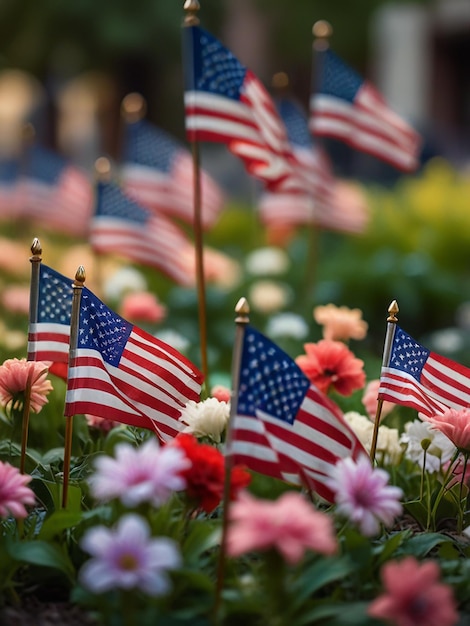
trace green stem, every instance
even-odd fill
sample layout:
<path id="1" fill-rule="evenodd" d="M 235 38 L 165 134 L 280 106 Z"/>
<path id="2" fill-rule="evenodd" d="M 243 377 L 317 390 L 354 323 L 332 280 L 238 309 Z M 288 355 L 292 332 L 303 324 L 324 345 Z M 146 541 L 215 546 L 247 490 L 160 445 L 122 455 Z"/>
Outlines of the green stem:
<path id="1" fill-rule="evenodd" d="M 459 488 L 459 507 L 458 526 L 457 530 L 459 534 L 463 531 L 464 514 L 464 509 L 462 505 L 462 498 L 463 488 L 468 460 L 469 454 L 467 451 L 464 455 L 464 462 L 462 475 Z"/>
<path id="2" fill-rule="evenodd" d="M 442 484 L 438 494 L 435 500 L 434 505 L 432 508 L 431 515 L 433 522 L 433 527 L 435 530 L 435 518 L 440 501 L 444 493 L 451 474 L 454 468 L 454 465 L 460 453 L 461 452 L 457 449 L 453 457 L 450 462 L 446 472 L 443 478 Z"/>

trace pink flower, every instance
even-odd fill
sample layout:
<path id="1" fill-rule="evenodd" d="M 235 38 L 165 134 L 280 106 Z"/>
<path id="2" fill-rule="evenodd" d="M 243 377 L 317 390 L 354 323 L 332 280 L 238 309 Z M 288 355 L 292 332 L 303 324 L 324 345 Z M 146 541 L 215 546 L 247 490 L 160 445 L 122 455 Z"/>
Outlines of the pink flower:
<path id="1" fill-rule="evenodd" d="M 115 529 L 109 529 L 104 526 L 97 526 L 88 530 L 81 543 L 81 547 L 92 555 L 92 559 L 85 563 L 80 572 L 80 579 L 84 586 L 96 593 L 102 593 L 114 588 L 131 589 L 136 588 L 151 596 L 160 596 L 170 591 L 170 580 L 166 571 L 178 568 L 181 563 L 181 557 L 175 541 L 165 537 L 155 538 L 150 537 L 150 528 L 144 519 L 134 514 L 127 514 L 120 519 Z"/>
<path id="2" fill-rule="evenodd" d="M 24 395 L 29 380 L 31 384 L 31 409 L 38 414 L 42 408 L 48 401 L 46 396 L 53 388 L 51 383 L 46 377 L 48 373 L 47 364 L 39 361 L 28 361 L 25 359 L 12 358 L 5 361 L 0 367 L 0 403 L 5 407 L 10 405 L 11 409 L 19 409 L 23 406 L 24 400 Z"/>
<path id="3" fill-rule="evenodd" d="M 466 454 L 470 454 L 470 409 L 465 409 L 459 410 L 453 409 L 449 409 L 444 412 L 427 418 L 434 428 L 448 437 L 459 450 Z"/>
<path id="4" fill-rule="evenodd" d="M 338 307 L 333 304 L 314 307 L 313 316 L 316 322 L 323 326 L 323 339 L 334 340 L 364 339 L 367 333 L 368 325 L 362 318 L 362 311 L 359 309 L 350 309 L 344 306 Z"/>
<path id="5" fill-rule="evenodd" d="M 103 433 L 107 433 L 115 427 L 119 423 L 109 419 L 103 418 L 97 416 L 86 414 L 85 418 L 89 427 L 103 432 Z"/>
<path id="6" fill-rule="evenodd" d="M 362 396 L 362 403 L 364 406 L 369 417 L 374 421 L 376 416 L 378 400 L 378 392 L 380 384 L 380 380 L 378 379 L 369 382 L 366 386 Z M 381 418 L 383 418 L 393 410 L 395 406 L 394 402 L 384 401 L 382 402 Z"/>
<path id="7" fill-rule="evenodd" d="M 211 390 L 211 396 L 215 398 L 220 402 L 224 402 L 229 403 L 231 399 L 231 390 L 226 387 L 222 385 L 215 385 Z"/>
<path id="8" fill-rule="evenodd" d="M 159 506 L 168 500 L 173 492 L 185 489 L 186 485 L 183 473 L 190 465 L 182 450 L 176 447 L 168 446 L 160 447 L 155 439 L 150 439 L 137 449 L 126 443 L 117 444 L 115 451 L 115 458 L 104 456 L 98 457 L 95 463 L 96 471 L 90 481 L 92 495 L 97 499 L 103 501 L 119 498 L 125 506 L 131 507 L 136 506 L 143 502 L 148 502 L 155 506 Z"/>
<path id="9" fill-rule="evenodd" d="M 316 343 L 308 343 L 303 345 L 307 354 L 298 356 L 295 360 L 297 364 L 314 385 L 315 384 L 322 393 L 328 393 L 331 387 L 337 392 L 343 395 L 349 395 L 365 386 L 366 376 L 363 368 L 364 362 L 354 356 L 345 344 L 341 342 L 324 339 Z"/>
<path id="10" fill-rule="evenodd" d="M 159 302 L 154 294 L 147 292 L 133 292 L 124 296 L 121 306 L 120 314 L 127 320 L 134 321 L 158 323 L 164 320 L 166 316 L 166 307 Z"/>
<path id="11" fill-rule="evenodd" d="M 381 576 L 386 592 L 377 598 L 369 605 L 368 614 L 373 617 L 384 620 L 396 626 L 451 626 L 457 623 L 459 619 L 452 590 L 449 586 L 439 582 L 440 567 L 433 561 L 428 561 L 420 564 L 413 556 L 405 557 L 401 562 L 391 561 L 382 566 Z"/>
<path id="12" fill-rule="evenodd" d="M 362 534 L 366 536 L 372 536 L 378 534 L 381 522 L 388 527 L 392 524 L 396 516 L 402 512 L 402 506 L 400 502 L 403 493 L 400 488 L 387 485 L 390 475 L 384 470 L 373 467 L 369 459 L 365 456 L 361 456 L 356 463 L 352 458 L 346 458 L 338 461 L 333 471 L 330 486 L 335 494 L 335 499 L 338 514 L 345 517 L 358 526 Z"/>
<path id="13" fill-rule="evenodd" d="M 3 288 L 1 297 L 2 299 L 2 303 L 5 309 L 13 313 L 25 314 L 29 314 L 30 290 L 30 286 L 11 285 Z"/>
<path id="14" fill-rule="evenodd" d="M 251 551 L 263 551 L 273 548 L 280 552 L 286 561 L 292 564 L 300 562 L 307 548 L 326 555 L 335 554 L 338 544 L 334 535 L 333 522 L 329 516 L 315 510 L 298 492 L 285 492 L 276 501 L 260 500 L 245 492 L 231 506 L 230 523 L 227 538 L 227 551 L 230 556 L 235 557 Z"/>
<path id="15" fill-rule="evenodd" d="M 6 463 L 0 461 L 0 516 L 6 518 L 10 514 L 17 518 L 24 518 L 28 515 L 24 505 L 33 505 L 35 502 L 35 497 L 33 491 L 25 485 L 31 481 L 31 476 L 20 473 L 18 469 Z"/>

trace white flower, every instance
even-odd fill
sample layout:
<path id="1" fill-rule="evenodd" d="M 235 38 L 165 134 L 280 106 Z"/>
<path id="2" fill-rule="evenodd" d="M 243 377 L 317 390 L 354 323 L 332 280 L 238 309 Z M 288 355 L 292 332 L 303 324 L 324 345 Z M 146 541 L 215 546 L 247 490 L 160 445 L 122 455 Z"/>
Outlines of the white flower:
<path id="1" fill-rule="evenodd" d="M 273 281 L 265 280 L 260 280 L 252 285 L 249 294 L 249 300 L 254 309 L 261 313 L 270 314 L 278 311 L 287 305 L 292 298 L 292 293 L 288 285 L 278 283 Z"/>
<path id="2" fill-rule="evenodd" d="M 104 294 L 107 300 L 118 301 L 128 292 L 140 292 L 147 291 L 147 282 L 144 276 L 137 270 L 131 267 L 124 267 L 119 269 L 111 276 L 107 279 L 104 285 Z"/>
<path id="3" fill-rule="evenodd" d="M 261 275 L 270 276 L 279 275 L 285 273 L 289 267 L 289 259 L 287 255 L 282 249 L 274 247 L 265 247 L 254 251 L 247 256 L 246 261 L 246 269 L 248 273 L 257 276 Z"/>
<path id="4" fill-rule="evenodd" d="M 229 418 L 229 404 L 212 397 L 200 402 L 189 401 L 184 408 L 180 417 L 180 421 L 187 425 L 183 432 L 190 433 L 197 437 L 210 437 L 215 443 L 220 443 L 222 435 L 227 426 Z"/>
<path id="5" fill-rule="evenodd" d="M 429 444 L 426 453 L 426 471 L 432 473 L 440 470 L 441 466 L 449 461 L 455 452 L 455 446 L 445 435 L 438 431 L 433 429 L 430 423 L 418 419 L 405 424 L 405 431 L 400 438 L 400 442 L 406 444 L 405 457 L 416 463 L 423 469 L 424 457 L 424 450 L 421 443 L 426 439 Z"/>
<path id="6" fill-rule="evenodd" d="M 433 333 L 431 337 L 432 344 L 438 353 L 453 353 L 463 349 L 465 346 L 464 337 L 462 332 L 455 328 L 447 328 Z"/>
<path id="7" fill-rule="evenodd" d="M 377 435 L 376 450 L 376 455 L 383 458 L 385 463 L 397 464 L 402 456 L 402 449 L 400 445 L 398 430 L 380 424 Z M 372 441 L 374 425 L 369 418 L 354 411 L 344 413 L 344 417 L 351 427 L 367 451 L 370 452 Z"/>
<path id="8" fill-rule="evenodd" d="M 308 326 L 303 317 L 296 314 L 287 312 L 285 313 L 279 313 L 271 317 L 268 321 L 266 328 L 266 334 L 274 339 L 282 337 L 287 337 L 299 340 L 302 340 L 306 338 L 308 334 Z"/>

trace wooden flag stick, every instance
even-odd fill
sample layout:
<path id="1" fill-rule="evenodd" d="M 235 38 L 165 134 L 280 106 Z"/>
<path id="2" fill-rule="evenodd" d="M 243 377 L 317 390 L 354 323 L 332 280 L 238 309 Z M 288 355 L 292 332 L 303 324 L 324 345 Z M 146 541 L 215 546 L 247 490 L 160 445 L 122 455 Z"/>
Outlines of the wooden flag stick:
<path id="1" fill-rule="evenodd" d="M 201 369 L 204 375 L 206 392 L 210 389 L 207 353 L 207 333 L 206 310 L 206 297 L 204 267 L 203 238 L 201 211 L 201 187 L 200 156 L 199 145 L 197 141 L 192 141 L 193 173 L 194 214 L 193 220 L 195 251 L 196 276 L 198 299 L 198 307 L 200 342 L 201 358 Z M 184 6 L 186 13 L 183 24 L 184 28 L 199 24 L 199 20 L 196 14 L 200 7 L 198 0 L 186 0 Z"/>
<path id="2" fill-rule="evenodd" d="M 225 445 L 225 476 L 223 500 L 222 527 L 222 532 L 217 573 L 216 595 L 215 599 L 214 612 L 215 623 L 218 624 L 221 617 L 219 613 L 224 580 L 228 524 L 230 503 L 231 475 L 233 464 L 233 457 L 231 448 L 232 430 L 233 423 L 237 412 L 241 361 L 245 330 L 246 326 L 249 322 L 249 305 L 246 298 L 241 298 L 234 309 L 237 315 L 235 319 L 236 329 L 232 359 L 232 387 L 231 392 L 230 415 L 227 429 Z"/>
<path id="3" fill-rule="evenodd" d="M 69 361 L 68 367 L 69 373 L 75 355 L 78 337 L 81 295 L 86 276 L 84 266 L 79 266 L 75 275 L 75 279 L 73 285 L 73 292 L 71 318 Z M 62 495 L 62 507 L 67 508 L 69 478 L 70 472 L 73 425 L 73 416 L 66 416 L 66 424 L 64 448 L 63 490 Z"/>
<path id="4" fill-rule="evenodd" d="M 390 358 L 391 349 L 396 327 L 396 324 L 398 320 L 396 316 L 399 310 L 396 300 L 393 300 L 389 307 L 388 311 L 389 315 L 387 319 L 387 330 L 384 345 L 382 367 L 388 367 Z M 370 452 L 370 458 L 372 463 L 374 463 L 376 451 L 379 427 L 383 403 L 383 399 L 379 398 L 378 400 Z"/>

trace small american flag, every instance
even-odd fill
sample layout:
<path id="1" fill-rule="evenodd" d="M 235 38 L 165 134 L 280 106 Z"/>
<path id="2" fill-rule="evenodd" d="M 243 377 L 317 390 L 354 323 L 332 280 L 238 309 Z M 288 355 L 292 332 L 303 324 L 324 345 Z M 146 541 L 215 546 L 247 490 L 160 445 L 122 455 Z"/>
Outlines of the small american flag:
<path id="1" fill-rule="evenodd" d="M 155 211 L 179 218 L 190 224 L 194 222 L 194 187 L 193 158 L 188 149 L 164 131 L 144 120 L 125 124 L 122 175 L 124 189 L 139 202 Z M 204 229 L 213 226 L 225 202 L 224 194 L 219 186 L 205 171 L 200 170 L 201 194 L 201 218 Z"/>
<path id="2" fill-rule="evenodd" d="M 245 332 L 240 371 L 240 380 L 236 415 L 232 426 L 229 451 L 234 455 L 234 462 L 244 464 L 254 471 L 295 484 L 307 486 L 328 501 L 333 502 L 334 496 L 327 484 L 331 471 L 339 459 L 350 456 L 355 459 L 361 454 L 367 454 L 362 445 L 345 421 L 339 408 L 310 382 L 293 360 L 276 345 L 256 330 L 248 326 Z"/>
<path id="3" fill-rule="evenodd" d="M 183 426 L 178 420 L 185 405 L 190 400 L 199 401 L 203 375 L 186 357 L 170 346 L 122 318 L 110 309 L 86 288 L 82 288 L 77 346 L 72 346 L 66 396 L 65 416 L 86 413 L 135 426 L 155 430 L 162 441 L 169 440 L 181 431 Z"/>
<path id="4" fill-rule="evenodd" d="M 187 139 L 191 141 L 196 140 L 225 143 L 233 154 L 242 159 L 248 172 L 265 183 L 271 189 L 288 188 L 299 185 L 292 162 L 293 157 L 284 125 L 268 92 L 256 76 L 239 62 L 237 58 L 214 37 L 198 26 L 183 27 L 183 42 L 185 81 L 185 106 Z"/>
<path id="5" fill-rule="evenodd" d="M 314 143 L 309 131 L 307 114 L 293 98 L 284 97 L 274 100 L 281 118 L 284 122 L 297 164 L 296 170 L 304 182 L 304 191 L 296 190 L 281 192 L 271 192 L 267 190 L 262 194 L 259 203 L 260 216 L 263 223 L 270 225 L 278 223 L 298 225 L 303 224 L 316 224 L 324 228 L 348 232 L 362 232 L 367 217 L 338 199 L 338 183 L 334 176 L 328 157 L 324 151 Z"/>
<path id="6" fill-rule="evenodd" d="M 69 354 L 70 328 L 71 311 L 73 295 L 73 281 L 41 263 L 39 272 L 38 298 L 36 319 L 31 319 L 29 324 L 28 341 L 28 360 L 45 361 L 51 361 L 59 363 L 67 363 Z"/>
<path id="7" fill-rule="evenodd" d="M 313 135 L 335 138 L 348 144 L 356 149 L 370 154 L 405 172 L 412 172 L 419 166 L 418 158 L 421 148 L 421 137 L 413 128 L 398 115 L 391 110 L 380 93 L 369 82 L 364 80 L 329 49 L 317 52 L 318 75 L 315 79 L 316 84 L 310 98 L 310 128 Z"/>
<path id="8" fill-rule="evenodd" d="M 95 214 L 91 221 L 90 234 L 90 243 L 94 250 L 101 253 L 112 253 L 121 255 L 135 262 L 158 268 L 177 283 L 187 286 L 193 286 L 195 281 L 194 258 L 194 247 L 185 233 L 165 216 L 156 214 L 139 204 L 131 198 L 114 182 L 99 182 L 97 188 L 97 200 Z"/>
<path id="9" fill-rule="evenodd" d="M 93 191 L 90 179 L 82 170 L 54 152 L 39 145 L 34 145 L 29 148 L 25 157 L 25 166 L 20 175 L 18 183 L 21 196 L 22 214 L 44 227 L 76 236 L 83 236 L 87 234 L 92 211 L 93 199 Z"/>
<path id="10" fill-rule="evenodd" d="M 427 416 L 439 414 L 450 408 L 461 409 L 470 407 L 470 369 L 427 349 L 420 344 L 397 325 L 394 332 L 389 363 L 383 366 L 381 372 L 379 392 L 379 398 L 416 409 Z"/>

